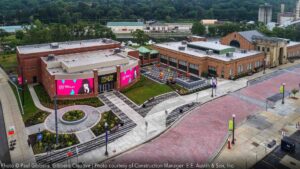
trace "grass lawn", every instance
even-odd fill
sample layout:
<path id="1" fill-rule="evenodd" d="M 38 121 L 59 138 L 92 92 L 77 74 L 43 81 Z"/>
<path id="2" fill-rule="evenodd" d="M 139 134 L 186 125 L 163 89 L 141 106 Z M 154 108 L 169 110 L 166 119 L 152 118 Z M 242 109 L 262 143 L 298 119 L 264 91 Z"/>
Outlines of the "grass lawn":
<path id="1" fill-rule="evenodd" d="M 23 119 L 24 122 L 26 127 L 44 122 L 44 121 L 49 114 L 49 113 L 41 111 L 36 107 L 35 106 L 29 91 L 28 87 L 26 85 L 24 96 L 25 104 L 23 105 L 24 111 L 24 115 L 22 115 Z M 18 102 L 20 108 L 20 104 L 18 97 L 16 89 L 13 85 L 9 83 L 11 87 L 12 88 Z M 22 102 L 22 93 L 20 90 L 19 92 L 21 100 Z"/>
<path id="2" fill-rule="evenodd" d="M 100 120 L 98 124 L 96 125 L 91 129 L 96 136 L 98 136 L 105 132 L 105 128 L 104 125 L 106 121 L 108 125 L 109 130 L 110 129 L 111 129 L 118 125 L 120 123 L 120 119 L 113 113 L 110 111 L 102 113 L 101 119 Z"/>
<path id="3" fill-rule="evenodd" d="M 76 105 L 88 105 L 94 107 L 99 107 L 105 105 L 96 97 L 92 98 L 83 99 L 75 100 L 57 100 L 58 108 L 62 108 L 67 106 Z M 37 95 L 38 96 L 41 103 L 43 105 L 46 107 L 54 109 L 54 102 L 52 101 L 42 85 L 37 85 L 35 86 L 34 87 L 35 91 Z"/>
<path id="4" fill-rule="evenodd" d="M 17 63 L 16 54 L 1 54 L 0 57 L 0 64 L 7 73 L 16 73 L 17 71 Z"/>
<path id="5" fill-rule="evenodd" d="M 165 84 L 160 84 L 147 78 L 143 76 L 141 76 L 141 79 L 137 83 L 130 87 L 122 91 L 123 95 L 124 94 L 130 99 L 139 105 L 144 103 L 147 100 L 155 96 L 156 96 L 173 91 L 172 88 Z"/>

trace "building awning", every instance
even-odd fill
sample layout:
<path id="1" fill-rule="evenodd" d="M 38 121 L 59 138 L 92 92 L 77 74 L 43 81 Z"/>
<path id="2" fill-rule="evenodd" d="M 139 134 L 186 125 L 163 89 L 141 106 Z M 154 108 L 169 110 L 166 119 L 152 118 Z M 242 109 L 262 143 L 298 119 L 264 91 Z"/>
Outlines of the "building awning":
<path id="1" fill-rule="evenodd" d="M 152 52 L 150 50 L 142 46 L 143 47 L 139 47 L 138 49 L 140 54 L 141 53 L 144 54 Z"/>

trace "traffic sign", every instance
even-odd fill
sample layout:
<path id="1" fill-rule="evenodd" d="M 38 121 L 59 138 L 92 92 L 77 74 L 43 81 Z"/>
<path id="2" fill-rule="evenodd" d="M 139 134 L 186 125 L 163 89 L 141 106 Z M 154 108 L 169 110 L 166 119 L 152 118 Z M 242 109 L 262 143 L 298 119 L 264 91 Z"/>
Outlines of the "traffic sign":
<path id="1" fill-rule="evenodd" d="M 42 133 L 39 133 L 37 136 L 37 140 L 40 141 L 42 141 L 43 136 Z"/>
<path id="2" fill-rule="evenodd" d="M 15 127 L 14 126 L 10 126 L 8 131 L 8 135 L 11 136 L 15 134 Z"/>

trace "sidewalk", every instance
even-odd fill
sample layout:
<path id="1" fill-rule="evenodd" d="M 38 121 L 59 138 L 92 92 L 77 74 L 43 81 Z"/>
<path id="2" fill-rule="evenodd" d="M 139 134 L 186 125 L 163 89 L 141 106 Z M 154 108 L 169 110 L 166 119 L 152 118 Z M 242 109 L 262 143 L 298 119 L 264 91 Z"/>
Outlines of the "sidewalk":
<path id="1" fill-rule="evenodd" d="M 256 163 L 262 159 L 275 148 L 280 144 L 282 130 L 288 136 L 292 134 L 297 130 L 295 126 L 296 122 L 300 121 L 300 100 L 286 99 L 286 102 L 283 106 L 280 101 L 276 102 L 275 109 L 268 109 L 268 111 L 264 111 L 256 115 L 255 118 L 249 119 L 243 124 L 236 129 L 235 136 L 236 140 L 236 144 L 229 149 L 227 147 L 226 143 L 219 155 L 213 160 L 211 164 L 229 164 L 235 166 L 229 168 L 234 168 L 243 169 L 250 168 Z M 276 140 L 276 145 L 271 148 L 271 149 L 267 147 L 267 144 L 273 140 Z M 282 113 L 283 110 L 286 113 Z"/>
<path id="2" fill-rule="evenodd" d="M 32 84 L 28 84 L 28 87 L 34 103 L 37 108 L 43 111 L 51 113 L 54 113 L 54 110 L 46 107 L 41 104 L 37 95 L 34 89 Z"/>
<path id="3" fill-rule="evenodd" d="M 32 148 L 28 146 L 27 140 L 28 136 L 26 132 L 25 126 L 19 109 L 17 101 L 13 92 L 10 86 L 7 81 L 7 77 L 4 71 L 0 68 L 0 81 L 0 99 L 2 103 L 6 129 L 8 129 L 12 126 L 14 126 L 15 130 L 15 135 L 13 136 L 8 136 L 8 141 L 15 139 L 16 139 L 16 145 L 14 150 L 10 152 L 11 159 L 13 164 L 16 163 L 22 163 L 35 162 L 35 159 L 33 153 Z"/>

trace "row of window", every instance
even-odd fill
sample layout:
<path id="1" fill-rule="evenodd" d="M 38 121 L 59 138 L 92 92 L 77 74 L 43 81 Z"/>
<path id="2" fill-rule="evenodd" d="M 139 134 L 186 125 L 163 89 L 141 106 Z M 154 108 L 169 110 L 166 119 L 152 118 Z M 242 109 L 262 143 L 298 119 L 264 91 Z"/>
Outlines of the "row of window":
<path id="1" fill-rule="evenodd" d="M 168 59 L 169 61 L 170 62 L 177 63 L 177 59 L 176 59 L 162 55 L 160 55 L 161 60 L 164 64 Z M 191 64 L 190 62 L 189 67 L 189 68 L 198 70 L 199 69 L 199 65 L 197 64 Z M 188 66 L 188 62 L 186 61 L 178 60 L 179 65 L 186 66 Z M 173 63 L 172 65 L 174 65 Z"/>
<path id="2" fill-rule="evenodd" d="M 295 56 L 300 56 L 300 51 L 295 51 L 297 52 L 292 52 L 288 53 L 289 58 L 291 55 L 292 57 Z"/>
<path id="3" fill-rule="evenodd" d="M 246 70 L 248 71 L 253 69 L 253 65 L 255 69 L 256 68 L 257 68 L 261 66 L 262 66 L 262 62 L 261 61 L 257 61 L 253 64 L 254 63 L 248 63 L 247 66 Z M 244 71 L 244 65 L 239 65 L 238 68 L 238 74 L 245 72 Z M 232 71 L 230 68 L 229 74 L 232 75 Z"/>
<path id="4" fill-rule="evenodd" d="M 269 47 L 265 47 L 257 46 L 257 50 L 259 51 L 268 52 L 270 51 L 270 48 Z"/>

